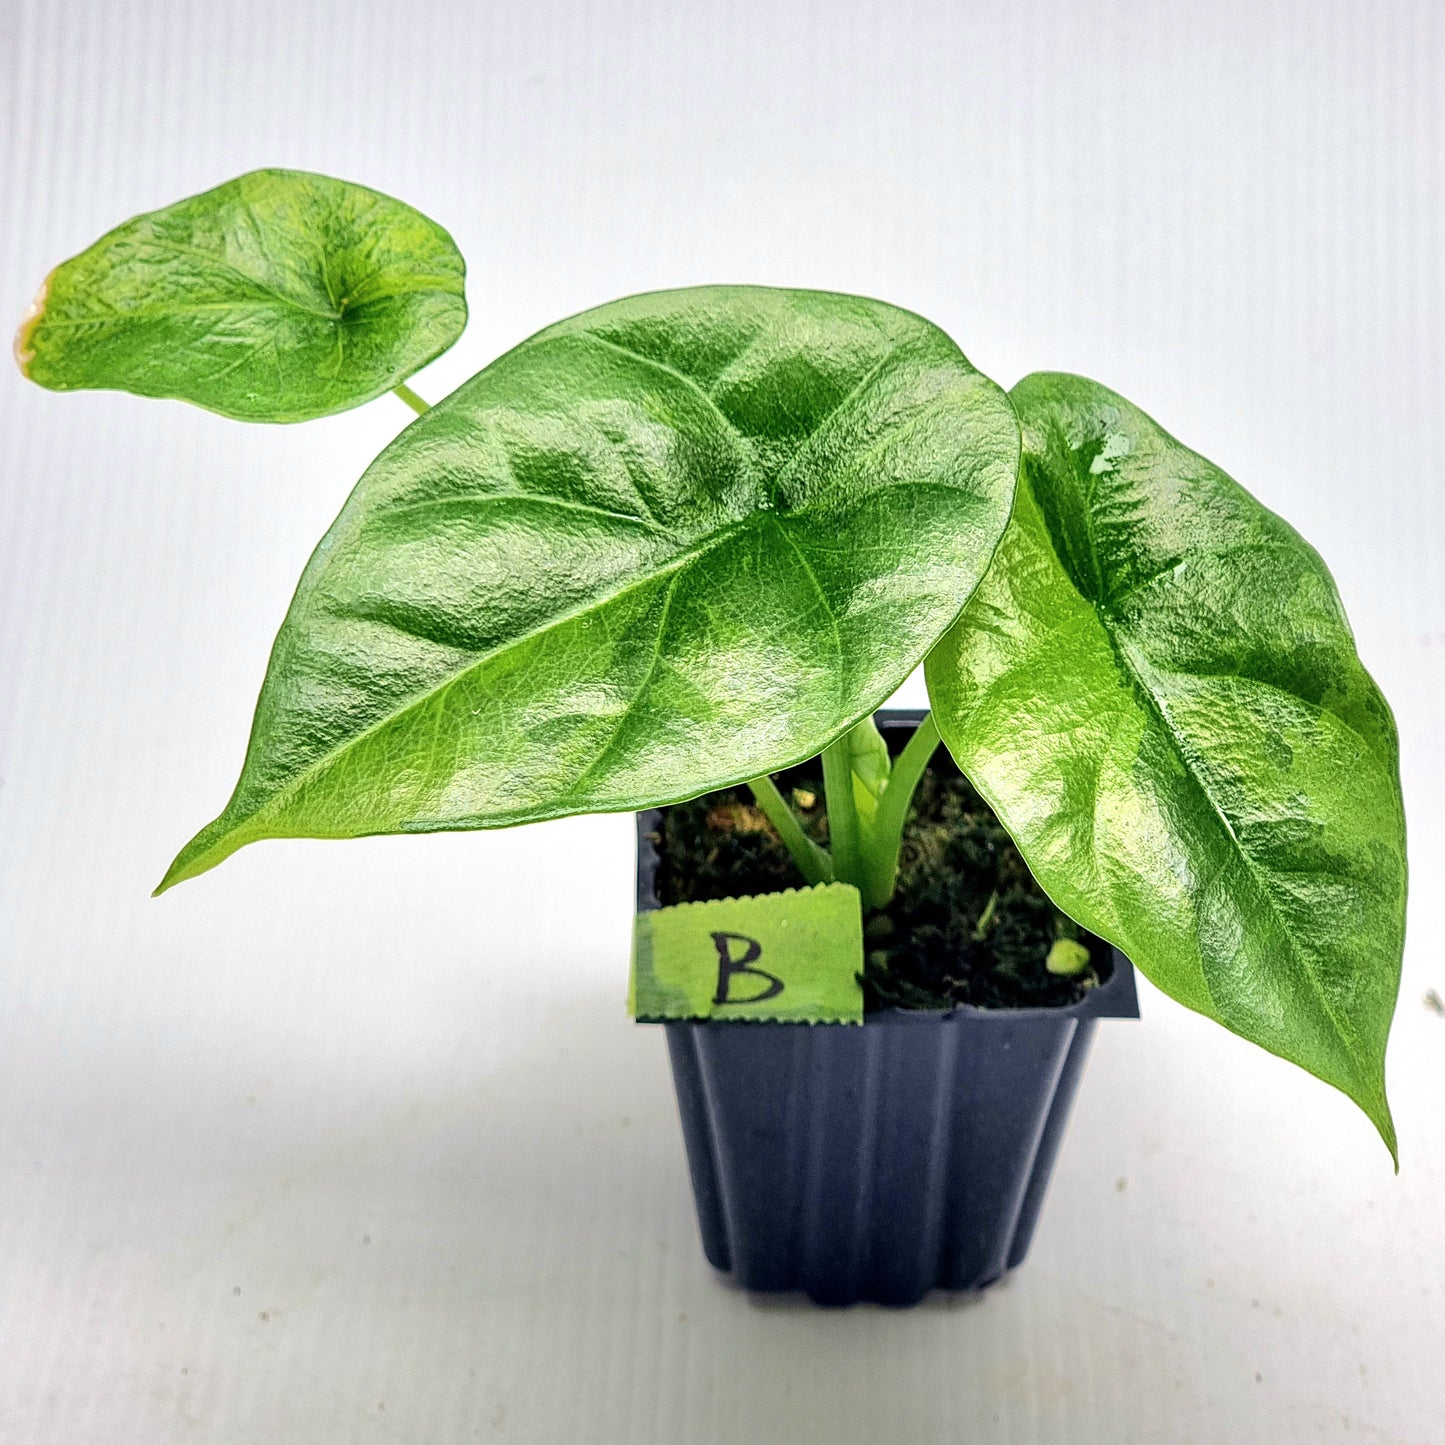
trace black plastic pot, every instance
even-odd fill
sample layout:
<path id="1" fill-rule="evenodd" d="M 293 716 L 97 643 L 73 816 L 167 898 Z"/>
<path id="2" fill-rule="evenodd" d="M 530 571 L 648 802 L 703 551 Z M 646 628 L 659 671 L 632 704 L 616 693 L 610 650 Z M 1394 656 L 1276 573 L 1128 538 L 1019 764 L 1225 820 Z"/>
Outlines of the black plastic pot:
<path id="1" fill-rule="evenodd" d="M 690 1021 L 665 1024 L 704 1251 L 711 1263 L 754 1291 L 804 1291 L 818 1303 L 914 1304 L 932 1289 L 973 1290 L 988 1286 L 1025 1259 L 1098 1018 L 1139 1016 L 1132 967 L 1116 949 L 1106 978 L 1080 1002 L 1068 1008 L 984 1009 L 965 1007 L 934 1013 L 889 1010 L 868 1015 L 864 1026 Z M 650 839 L 662 814 L 639 814 L 638 911 L 656 908 L 657 853 Z M 892 711 L 877 715 L 890 744 L 901 745 L 923 714 Z"/>

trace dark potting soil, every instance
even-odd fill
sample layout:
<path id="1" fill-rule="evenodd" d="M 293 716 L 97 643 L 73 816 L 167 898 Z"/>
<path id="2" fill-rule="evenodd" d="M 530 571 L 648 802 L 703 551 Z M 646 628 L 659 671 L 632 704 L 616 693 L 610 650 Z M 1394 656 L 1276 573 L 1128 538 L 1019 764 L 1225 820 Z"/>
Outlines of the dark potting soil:
<path id="1" fill-rule="evenodd" d="M 865 917 L 864 1011 L 895 1007 L 936 1010 L 963 1003 L 985 1007 L 1068 1006 L 1097 984 L 1108 946 L 1059 912 L 1045 895 L 990 808 L 961 774 L 930 769 L 921 781 L 903 838 L 898 887 L 891 905 Z M 658 895 L 663 905 L 774 892 L 804 884 L 798 869 L 745 786 L 718 791 L 664 810 L 659 845 Z M 820 774 L 806 765 L 778 779 L 812 839 L 826 845 L 828 832 Z M 1062 937 L 1079 939 L 1089 948 L 1092 964 L 1077 976 L 1058 976 L 1044 966 L 1053 943 Z"/>

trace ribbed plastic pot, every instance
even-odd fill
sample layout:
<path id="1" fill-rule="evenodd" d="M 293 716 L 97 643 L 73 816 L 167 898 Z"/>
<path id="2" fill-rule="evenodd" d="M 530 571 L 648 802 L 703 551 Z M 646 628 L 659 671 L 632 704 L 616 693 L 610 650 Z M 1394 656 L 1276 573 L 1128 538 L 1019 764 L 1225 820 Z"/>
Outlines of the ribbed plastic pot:
<path id="1" fill-rule="evenodd" d="M 704 1252 L 711 1263 L 751 1291 L 802 1291 L 820 1304 L 915 1304 L 933 1289 L 978 1290 L 998 1280 L 1027 1255 L 1098 1019 L 1139 1017 L 1132 965 L 1115 949 L 1108 975 L 1078 1003 L 1068 1008 L 986 1009 L 962 1007 L 946 1012 L 884 1011 L 868 1015 L 863 1026 L 691 1021 L 665 1025 Z M 638 910 L 657 908 L 657 853 L 651 839 L 663 814 L 639 813 Z M 890 745 L 900 746 L 923 714 L 892 711 L 877 716 Z"/>

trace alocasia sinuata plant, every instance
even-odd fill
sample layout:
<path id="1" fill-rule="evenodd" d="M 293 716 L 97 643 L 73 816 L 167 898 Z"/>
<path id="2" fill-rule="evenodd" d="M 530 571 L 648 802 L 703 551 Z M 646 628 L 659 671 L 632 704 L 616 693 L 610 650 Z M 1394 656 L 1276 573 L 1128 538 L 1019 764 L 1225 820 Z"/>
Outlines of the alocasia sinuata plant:
<path id="1" fill-rule="evenodd" d="M 870 907 L 889 901 L 911 794 L 941 736 L 1060 908 L 1125 951 L 1163 991 L 1345 1091 L 1395 1150 L 1383 1065 L 1402 952 L 1406 870 L 1396 736 L 1388 706 L 1360 663 L 1328 570 L 1290 526 L 1119 396 L 1082 377 L 1035 374 L 1005 395 L 930 322 L 877 301 L 817 292 L 723 286 L 633 296 L 553 325 L 511 350 L 428 410 L 404 382 L 454 341 L 465 320 L 462 261 L 446 232 L 398 201 L 302 172 L 262 171 L 124 225 L 54 272 L 16 339 L 21 369 L 41 384 L 179 397 L 247 421 L 289 421 L 336 412 L 392 389 L 422 412 L 370 466 L 306 569 L 271 656 L 240 781 L 226 809 L 179 853 L 161 887 L 198 875 L 250 841 L 505 826 L 583 812 L 638 810 L 748 781 L 807 879 L 855 882 Z M 933 713 L 891 765 L 870 715 L 924 658 Z M 822 753 L 831 849 L 808 840 L 769 775 Z"/>

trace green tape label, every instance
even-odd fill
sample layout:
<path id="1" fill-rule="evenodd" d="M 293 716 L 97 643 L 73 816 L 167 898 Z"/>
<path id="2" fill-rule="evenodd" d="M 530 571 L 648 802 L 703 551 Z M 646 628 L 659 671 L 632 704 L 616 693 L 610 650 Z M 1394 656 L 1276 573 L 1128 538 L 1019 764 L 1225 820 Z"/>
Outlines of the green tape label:
<path id="1" fill-rule="evenodd" d="M 837 883 L 780 893 L 678 905 L 639 914 L 635 921 L 629 1010 L 638 1021 L 696 1018 L 861 1024 L 863 1020 L 861 895 L 855 887 Z"/>

